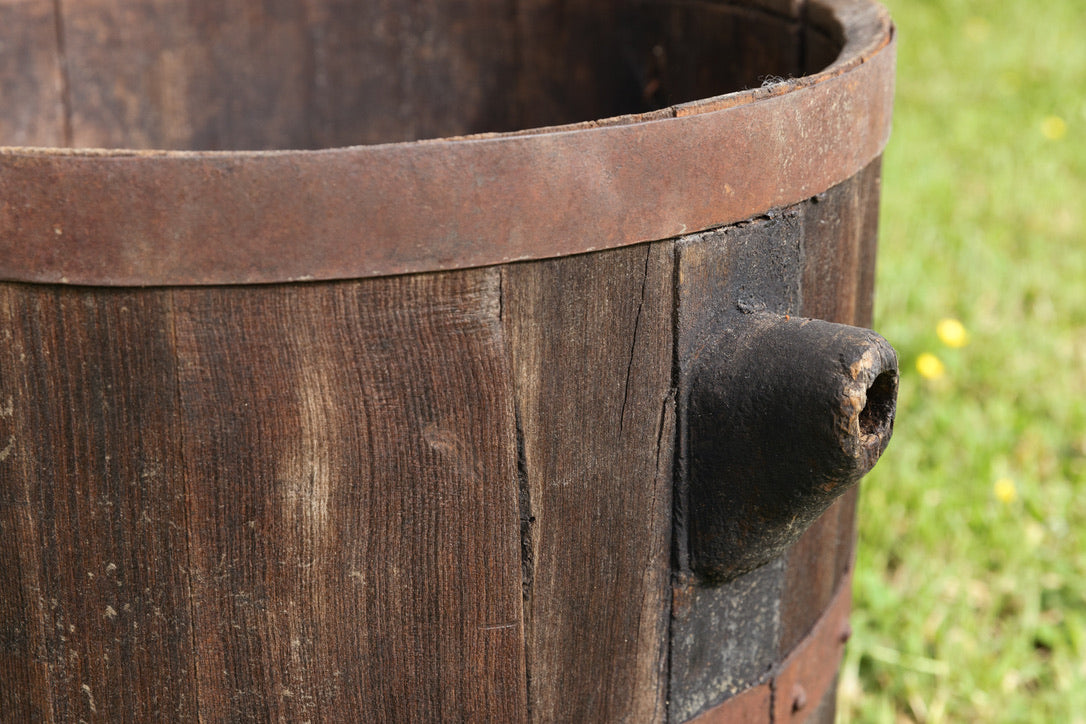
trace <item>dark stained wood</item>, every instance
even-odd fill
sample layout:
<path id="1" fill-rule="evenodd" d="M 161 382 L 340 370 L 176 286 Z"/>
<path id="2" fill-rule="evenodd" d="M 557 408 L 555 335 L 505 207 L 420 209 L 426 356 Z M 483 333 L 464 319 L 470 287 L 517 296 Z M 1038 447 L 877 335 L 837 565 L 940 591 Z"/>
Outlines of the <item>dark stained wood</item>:
<path id="1" fill-rule="evenodd" d="M 733 4 L 637 3 L 618 0 L 557 2 L 546 0 L 519 0 L 517 7 L 518 50 L 520 61 L 517 71 L 517 126 L 524 128 L 641 112 L 762 85 L 766 79 L 796 77 L 802 74 L 800 0 L 771 0 L 748 7 Z M 729 49 L 726 54 L 706 51 L 708 45 Z"/>
<path id="2" fill-rule="evenodd" d="M 523 474 L 526 491 L 526 617 L 530 710 L 533 721 L 661 721 L 665 718 L 672 447 L 675 403 L 671 392 L 671 243 L 661 243 L 590 255 L 506 267 L 503 279 L 503 318 L 512 355 L 523 444 Z"/>
<path id="3" fill-rule="evenodd" d="M 72 142 L 76 147 L 202 149 L 274 147 L 278 143 L 300 142 L 304 139 L 305 105 L 299 102 L 308 91 L 308 68 L 303 53 L 305 36 L 303 4 L 240 1 L 174 3 L 164 0 L 133 3 L 120 0 L 64 0 L 58 4 L 65 33 L 65 50 L 71 102 Z"/>
<path id="4" fill-rule="evenodd" d="M 0 46 L 0 99 L 4 99 L 0 120 L 0 145 L 61 147 L 66 145 L 65 132 L 64 81 L 58 48 L 58 29 L 54 13 L 54 0 L 23 0 L 19 2 L 0 2 L 0 28 L 18 30 L 4 33 Z"/>
<path id="5" fill-rule="evenodd" d="M 191 563 L 201 714 L 207 720 L 342 720 L 346 712 L 361 721 L 472 720 L 521 721 L 525 715 L 514 410 L 498 322 L 498 272 L 491 270 L 317 286 L 180 290 L 175 293 L 183 451 L 192 553 Z"/>
<path id="6" fill-rule="evenodd" d="M 526 715 L 515 439 L 512 390 L 498 315 L 499 272 L 492 270 L 324 285 L 128 291 L 20 285 L 0 286 L 0 527 L 6 544 L 0 550 L 0 719 L 38 721 L 451 720 L 523 721 Z"/>
<path id="7" fill-rule="evenodd" d="M 0 716 L 5 721 L 194 721 L 198 714 L 188 569 L 187 524 L 175 421 L 176 380 L 168 306 L 164 294 L 5 284 L 0 289 L 3 342 L 0 346 L 0 448 L 4 576 L 0 580 L 0 614 L 3 705 Z"/>
<path id="8" fill-rule="evenodd" d="M 779 655 L 787 654 L 809 631 L 836 590 L 836 586 L 852 564 L 853 541 L 855 534 L 855 511 L 859 489 L 858 487 L 847 492 L 816 521 L 792 547 L 787 555 L 787 570 L 781 597 L 781 632 L 779 644 Z"/>
<path id="9" fill-rule="evenodd" d="M 356 0 L 310 0 L 306 3 L 312 72 L 307 109 L 311 119 L 309 147 L 324 147 L 408 140 L 484 132 L 515 130 L 513 87 L 518 60 L 516 53 L 515 3 L 505 0 L 454 0 L 415 2 L 396 0 L 371 0 L 361 3 Z"/>
<path id="10" fill-rule="evenodd" d="M 748 4 L 751 6 L 760 8 L 766 11 L 784 16 L 790 18 L 798 18 L 802 15 L 809 0 L 751 0 Z"/>
<path id="11" fill-rule="evenodd" d="M 869 326 L 873 284 L 877 228 L 880 163 L 876 160 L 859 174 L 805 204 L 803 294 L 802 315 L 847 324 Z M 788 577 L 782 597 L 782 628 L 780 651 L 786 654 L 807 633 L 829 601 L 842 577 L 852 564 L 856 507 L 859 492 L 858 488 L 847 493 L 814 524 L 793 547 L 789 554 Z"/>
<path id="12" fill-rule="evenodd" d="M 806 260 L 803 277 L 803 315 L 841 323 L 869 327 L 877 233 L 880 163 L 878 158 L 857 175 L 820 195 L 805 206 L 806 226 L 804 248 Z"/>
<path id="13" fill-rule="evenodd" d="M 660 8 L 645 4 L 635 9 L 625 0 L 515 0 L 518 66 L 516 80 L 517 126 L 523 128 L 560 124 L 648 110 L 659 105 L 653 102 L 654 91 L 648 86 L 660 69 L 652 49 L 667 38 Z"/>
<path id="14" fill-rule="evenodd" d="M 75 146 L 190 149 L 258 149 L 344 146 L 511 129 L 513 52 L 512 11 L 503 1 L 406 3 L 390 0 L 362 3 L 334 0 L 323 2 L 283 2 L 279 0 L 198 0 L 194 2 L 99 0 L 61 1 Z"/>
<path id="15" fill-rule="evenodd" d="M 667 58 L 666 103 L 685 102 L 763 85 L 802 75 L 802 65 L 799 20 L 793 17 L 784 17 L 742 5 L 726 4 L 695 4 L 678 3 L 671 5 L 667 21 L 670 34 Z M 710 37 L 718 47 L 728 48 L 727 56 L 720 56 L 720 62 L 708 62 L 704 41 Z"/>
<path id="16" fill-rule="evenodd" d="M 803 218 L 801 205 L 744 223 L 681 238 L 676 245 L 679 282 L 676 295 L 676 348 L 680 388 L 687 389 L 694 367 L 708 355 L 712 339 L 737 311 L 739 303 L 762 305 L 768 310 L 783 314 L 796 313 L 801 303 L 803 264 L 802 250 Z M 679 570 L 690 570 L 689 553 L 686 548 L 686 440 L 679 439 L 679 475 L 676 494 L 676 557 Z M 680 405 L 680 430 L 684 430 L 685 400 Z"/>
<path id="17" fill-rule="evenodd" d="M 785 657 L 778 657 L 774 652 L 774 663 L 765 671 L 762 683 L 745 689 L 692 719 L 680 716 L 677 720 L 698 724 L 729 724 L 733 722 L 758 722 L 820 724 L 828 724 L 833 721 L 838 669 L 845 652 L 851 596 L 851 577 L 847 577 L 807 637 Z M 778 559 L 776 565 L 782 564 L 784 559 Z"/>
<path id="18" fill-rule="evenodd" d="M 681 722 L 698 717 L 720 703 L 766 682 L 774 664 L 780 660 L 778 653 L 781 591 L 785 574 L 783 560 L 779 559 L 717 587 L 690 585 L 676 588 L 671 629 L 669 720 Z"/>
<path id="19" fill-rule="evenodd" d="M 819 72 L 835 61 L 840 53 L 841 47 L 840 38 L 833 37 L 814 24 L 805 24 L 803 28 L 803 48 L 804 74 L 810 75 Z"/>
<path id="20" fill-rule="evenodd" d="M 858 257 L 858 279 L 856 291 L 856 307 L 853 324 L 866 327 L 873 326 L 879 219 L 879 201 L 881 194 L 881 167 L 882 161 L 880 155 L 860 173 L 857 182 L 863 188 L 861 199 L 862 218 Z"/>
<path id="21" fill-rule="evenodd" d="M 814 201 L 764 220 L 681 241 L 679 276 L 673 275 L 671 242 L 490 270 L 317 285 L 129 291 L 5 285 L 0 296 L 5 338 L 0 366 L 0 426 L 4 547 L 0 634 L 4 713 L 31 719 L 109 718 L 327 718 L 349 710 L 382 718 L 469 717 L 492 713 L 508 721 L 567 719 L 663 719 L 666 696 L 672 454 L 676 410 L 671 390 L 673 278 L 681 279 L 681 309 L 707 321 L 716 305 L 755 288 L 784 311 L 798 306 L 841 320 L 862 314 L 851 301 L 867 283 L 874 219 L 867 200 L 877 187 L 877 168 Z M 855 498 L 843 498 L 791 551 L 782 570 L 783 594 L 765 609 L 766 640 L 785 653 L 810 630 L 851 560 Z M 696 359 L 700 345 L 680 313 L 680 360 Z M 521 429 L 522 490 L 516 472 L 514 391 Z"/>

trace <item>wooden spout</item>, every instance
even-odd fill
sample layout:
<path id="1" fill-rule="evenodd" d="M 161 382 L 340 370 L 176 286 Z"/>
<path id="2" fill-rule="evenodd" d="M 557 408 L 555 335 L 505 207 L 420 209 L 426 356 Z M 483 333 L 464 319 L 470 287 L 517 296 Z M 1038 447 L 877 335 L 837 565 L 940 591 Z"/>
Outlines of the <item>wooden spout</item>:
<path id="1" fill-rule="evenodd" d="M 732 326 L 717 337 L 693 376 L 689 399 L 690 511 L 690 547 L 692 567 L 702 580 L 711 584 L 726 582 L 777 557 L 837 498 L 872 468 L 889 442 L 893 429 L 898 382 L 897 356 L 887 341 L 870 330 L 815 320 L 759 312 L 739 315 Z"/>

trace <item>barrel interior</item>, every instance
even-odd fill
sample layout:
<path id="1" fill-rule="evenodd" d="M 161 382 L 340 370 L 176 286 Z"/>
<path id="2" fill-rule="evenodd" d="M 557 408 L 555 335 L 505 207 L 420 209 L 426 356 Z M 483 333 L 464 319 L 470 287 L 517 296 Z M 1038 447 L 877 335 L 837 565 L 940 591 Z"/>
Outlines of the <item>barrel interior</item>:
<path id="1" fill-rule="evenodd" d="M 832 62 L 841 49 L 841 32 L 829 15 L 800 0 L 749 0 L 745 2 L 632 2 L 628 0 L 305 0 L 139 0 L 58 0 L 0 4 L 0 145 L 195 150 L 314 149 L 525 129 L 638 113 L 815 72 Z"/>

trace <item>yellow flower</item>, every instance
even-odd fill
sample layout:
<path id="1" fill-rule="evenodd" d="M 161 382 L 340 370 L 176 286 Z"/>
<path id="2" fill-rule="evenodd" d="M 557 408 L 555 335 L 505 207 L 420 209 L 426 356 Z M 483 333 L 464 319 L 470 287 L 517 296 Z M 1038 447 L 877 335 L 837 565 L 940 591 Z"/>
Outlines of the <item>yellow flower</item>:
<path id="1" fill-rule="evenodd" d="M 1013 480 L 1007 477 L 1000 477 L 995 483 L 993 487 L 993 491 L 996 498 L 1001 502 L 1008 505 L 1017 499 L 1018 495 L 1016 486 Z"/>
<path id="2" fill-rule="evenodd" d="M 968 344 L 968 334 L 961 322 L 959 320 L 951 318 L 946 318 L 939 321 L 936 328 L 936 332 L 939 339 L 947 346 L 953 348 L 961 348 Z"/>
<path id="3" fill-rule="evenodd" d="M 917 370 L 922 377 L 931 380 L 937 380 L 944 376 L 946 371 L 943 362 L 933 354 L 929 353 L 923 353 L 917 358 L 916 365 Z"/>
<path id="4" fill-rule="evenodd" d="M 1067 124 L 1065 120 L 1058 116 L 1052 115 L 1046 117 L 1041 124 L 1041 131 L 1045 138 L 1053 141 L 1060 140 L 1066 136 L 1067 130 Z"/>

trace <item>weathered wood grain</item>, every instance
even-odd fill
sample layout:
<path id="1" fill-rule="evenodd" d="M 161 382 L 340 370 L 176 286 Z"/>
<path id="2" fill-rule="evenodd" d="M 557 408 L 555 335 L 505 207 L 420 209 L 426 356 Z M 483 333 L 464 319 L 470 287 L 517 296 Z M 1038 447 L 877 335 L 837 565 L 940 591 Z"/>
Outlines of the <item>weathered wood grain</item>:
<path id="1" fill-rule="evenodd" d="M 676 412 L 672 389 L 673 333 L 677 331 L 680 370 L 700 353 L 694 320 L 709 325 L 719 305 L 755 292 L 778 307 L 842 321 L 865 321 L 862 297 L 870 288 L 878 172 L 875 167 L 799 208 L 680 242 L 676 273 L 671 242 L 490 270 L 314 285 L 158 290 L 102 290 L 10 284 L 0 287 L 0 528 L 7 542 L 0 556 L 0 710 L 7 719 L 45 720 L 335 719 L 348 710 L 380 719 L 663 720 L 668 695 L 674 716 L 696 713 L 712 702 L 677 672 L 709 649 L 673 649 L 668 693 L 667 653 L 704 619 L 719 634 L 715 610 L 674 611 L 668 634 L 672 446 Z M 766 577 L 777 598 L 742 613 L 757 618 L 761 637 L 746 648 L 788 651 L 809 630 L 851 561 L 855 497 L 834 506 Z M 757 680 L 756 664 L 723 680 L 725 694 Z M 675 607 L 704 599 L 679 587 Z M 671 319 L 678 279 L 680 315 Z"/>
<path id="2" fill-rule="evenodd" d="M 0 721 L 464 720 L 523 721 L 526 713 L 513 392 L 498 317 L 499 272 L 474 271 L 323 285 L 127 291 L 19 285 L 0 286 L 0 527 L 6 544 L 0 550 Z"/>
<path id="3" fill-rule="evenodd" d="M 525 128 L 575 122 L 650 109 L 653 91 L 646 88 L 655 63 L 651 48 L 666 37 L 660 11 L 650 5 L 641 5 L 632 13 L 630 3 L 619 0 L 573 0 L 557 3 L 550 0 L 517 0 L 515 13 L 517 38 L 516 110 L 518 127 Z"/>
<path id="4" fill-rule="evenodd" d="M 530 712 L 533 721 L 662 721 L 665 715 L 672 446 L 675 404 L 671 390 L 671 244 L 662 242 L 603 253 L 506 267 L 503 276 L 503 320 L 511 349 L 522 437 L 525 520 L 527 652 Z"/>
<path id="5" fill-rule="evenodd" d="M 852 563 L 856 490 L 845 495 L 781 559 L 718 590 L 696 587 L 685 548 L 681 388 L 723 306 L 754 299 L 778 311 L 861 325 L 871 324 L 879 169 L 878 160 L 851 180 L 797 206 L 706 234 L 581 256 L 465 272 L 306 285 L 115 290 L 0 284 L 0 711 L 0 721 L 679 721 L 756 682 L 808 633 Z M 808 72 L 835 56 L 840 44 L 803 0 L 681 4 L 530 0 L 399 2 L 239 0 L 21 0 L 0 4 L 0 28 L 19 27 L 0 44 L 0 98 L 0 139 L 5 144 L 206 149 L 313 148 L 505 130 L 643 111 Z M 832 720 L 832 695 L 816 716 Z"/>
<path id="6" fill-rule="evenodd" d="M 66 0 L 57 3 L 64 34 L 73 144 L 78 147 L 198 149 L 259 149 L 304 141 L 306 107 L 304 103 L 309 83 L 303 6 L 299 3 L 271 3 L 236 0 L 180 3 L 158 0 L 134 3 L 117 0 Z"/>
<path id="7" fill-rule="evenodd" d="M 0 455 L 4 574 L 0 580 L 0 626 L 4 633 L 0 721 L 194 721 L 198 715 L 195 686 L 196 668 L 189 591 L 186 515 L 175 420 L 176 380 L 168 306 L 163 294 L 22 285 L 0 286 L 0 420 L 3 451 Z"/>
<path id="8" fill-rule="evenodd" d="M 192 582 L 201 715 L 211 720 L 341 720 L 346 711 L 364 721 L 524 720 L 525 701 L 513 405 L 498 321 L 498 274 L 492 270 L 315 286 L 175 292 L 184 468 L 191 534 Z"/>
<path id="9" fill-rule="evenodd" d="M 803 292 L 803 311 L 805 315 L 840 323 L 867 326 L 871 324 L 871 310 L 878 221 L 878 202 L 881 162 L 877 159 L 856 176 L 816 197 L 807 205 L 804 247 L 805 261 L 802 284 Z"/>

